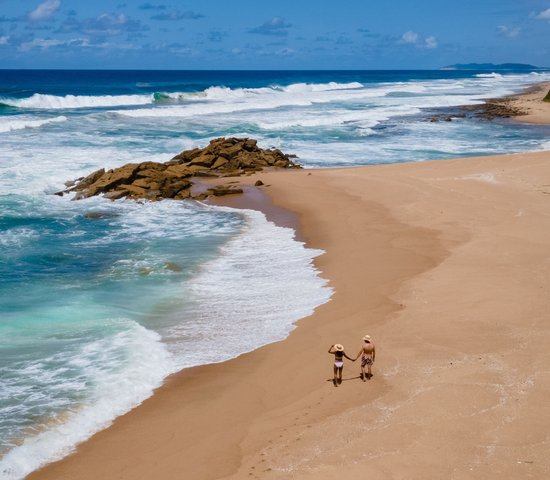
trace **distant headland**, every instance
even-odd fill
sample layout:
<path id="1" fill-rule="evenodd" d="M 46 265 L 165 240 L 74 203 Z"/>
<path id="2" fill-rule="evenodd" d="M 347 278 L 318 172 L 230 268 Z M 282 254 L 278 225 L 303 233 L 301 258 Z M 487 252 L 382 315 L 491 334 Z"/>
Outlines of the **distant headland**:
<path id="1" fill-rule="evenodd" d="M 520 70 L 536 70 L 545 69 L 547 68 L 534 66 L 529 64 L 513 63 L 496 64 L 490 63 L 470 63 L 468 64 L 456 64 L 442 67 L 438 70 L 483 70 L 502 71 L 511 70 L 515 71 Z"/>

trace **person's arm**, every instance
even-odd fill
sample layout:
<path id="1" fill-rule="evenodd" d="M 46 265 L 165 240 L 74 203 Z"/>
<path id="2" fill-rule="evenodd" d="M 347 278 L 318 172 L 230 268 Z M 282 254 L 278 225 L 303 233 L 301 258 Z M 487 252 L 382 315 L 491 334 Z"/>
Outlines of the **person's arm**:
<path id="1" fill-rule="evenodd" d="M 353 360 L 355 361 L 361 356 L 363 349 L 361 348 L 358 353 L 355 359 Z"/>
<path id="2" fill-rule="evenodd" d="M 332 345 L 331 346 L 328 351 L 329 354 L 333 354 L 336 352 L 334 351 L 333 350 L 334 344 Z"/>
<path id="3" fill-rule="evenodd" d="M 373 345 L 373 353 L 372 358 L 374 364 L 375 358 L 375 348 Z"/>
<path id="4" fill-rule="evenodd" d="M 350 358 L 344 351 L 343 354 L 347 359 L 349 359 L 351 361 L 356 361 L 356 357 L 355 359 Z"/>

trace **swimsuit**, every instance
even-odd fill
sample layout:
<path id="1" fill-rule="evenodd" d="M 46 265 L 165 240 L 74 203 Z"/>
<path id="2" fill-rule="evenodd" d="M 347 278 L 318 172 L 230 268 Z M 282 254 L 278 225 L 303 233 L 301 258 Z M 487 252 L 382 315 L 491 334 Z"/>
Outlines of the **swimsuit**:
<path id="1" fill-rule="evenodd" d="M 342 368 L 343 366 L 343 352 L 337 351 L 335 354 L 335 361 L 334 366 L 337 368 Z"/>
<path id="2" fill-rule="evenodd" d="M 363 357 L 362 355 L 361 363 L 362 367 L 365 367 L 367 365 L 371 365 L 373 364 L 373 360 L 371 356 L 369 355 L 364 355 Z"/>

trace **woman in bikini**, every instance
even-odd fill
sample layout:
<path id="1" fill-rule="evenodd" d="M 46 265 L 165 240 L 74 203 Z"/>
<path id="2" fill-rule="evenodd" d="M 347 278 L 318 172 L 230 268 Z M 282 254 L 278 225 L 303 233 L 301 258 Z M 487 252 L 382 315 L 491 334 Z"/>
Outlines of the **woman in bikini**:
<path id="1" fill-rule="evenodd" d="M 366 334 L 363 338 L 364 344 L 363 344 L 354 361 L 358 359 L 361 355 L 361 379 L 365 381 L 373 376 L 371 370 L 371 368 L 375 360 L 375 347 L 370 336 Z M 368 368 L 368 373 L 365 373 L 365 366 L 369 367 Z"/>
<path id="2" fill-rule="evenodd" d="M 334 344 L 329 348 L 328 353 L 330 354 L 334 354 L 334 377 L 333 382 L 334 386 L 338 386 L 342 382 L 343 360 L 344 357 L 352 361 L 356 361 L 349 357 L 344 351 L 343 345 L 339 344 Z"/>

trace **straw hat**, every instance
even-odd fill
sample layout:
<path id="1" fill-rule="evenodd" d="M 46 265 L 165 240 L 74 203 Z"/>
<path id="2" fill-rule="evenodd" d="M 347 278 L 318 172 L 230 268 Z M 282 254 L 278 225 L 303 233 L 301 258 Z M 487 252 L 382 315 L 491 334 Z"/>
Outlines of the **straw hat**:
<path id="1" fill-rule="evenodd" d="M 335 344 L 334 347 L 335 350 L 338 351 L 344 351 L 344 346 L 340 344 Z"/>
<path id="2" fill-rule="evenodd" d="M 371 339 L 370 335 L 365 335 L 363 338 L 364 341 L 366 341 L 370 342 L 371 340 Z"/>

